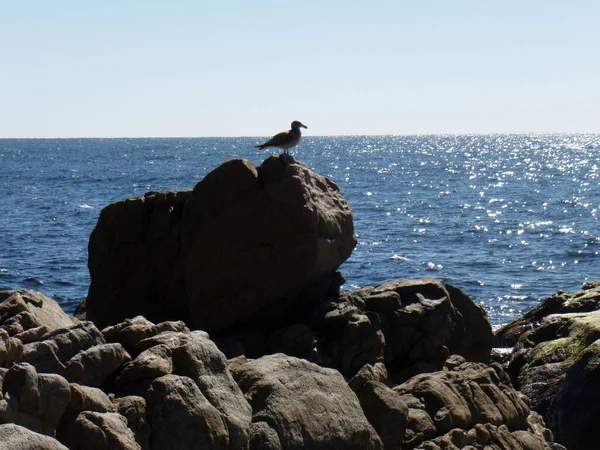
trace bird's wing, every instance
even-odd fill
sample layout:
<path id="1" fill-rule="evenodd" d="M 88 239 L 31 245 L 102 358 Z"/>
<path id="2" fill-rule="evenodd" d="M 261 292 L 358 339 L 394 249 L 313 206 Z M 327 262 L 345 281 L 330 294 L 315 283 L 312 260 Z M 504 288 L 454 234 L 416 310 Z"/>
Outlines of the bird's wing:
<path id="1" fill-rule="evenodd" d="M 276 147 L 287 142 L 289 139 L 289 132 L 281 132 L 272 137 L 272 138 L 263 144 L 262 145 L 266 147 L 271 146 Z"/>

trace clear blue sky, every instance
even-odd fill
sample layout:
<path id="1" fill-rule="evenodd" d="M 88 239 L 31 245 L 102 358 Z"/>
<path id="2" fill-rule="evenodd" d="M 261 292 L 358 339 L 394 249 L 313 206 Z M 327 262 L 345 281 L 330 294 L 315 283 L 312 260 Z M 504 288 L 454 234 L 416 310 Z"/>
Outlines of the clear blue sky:
<path id="1" fill-rule="evenodd" d="M 597 0 L 409 1 L 258 1 L 171 1 L 133 0 L 75 1 L 2 1 L 0 11 L 0 137 L 218 136 L 266 136 L 287 128 L 294 118 L 306 123 L 308 135 L 533 132 L 600 132 L 600 4 Z"/>

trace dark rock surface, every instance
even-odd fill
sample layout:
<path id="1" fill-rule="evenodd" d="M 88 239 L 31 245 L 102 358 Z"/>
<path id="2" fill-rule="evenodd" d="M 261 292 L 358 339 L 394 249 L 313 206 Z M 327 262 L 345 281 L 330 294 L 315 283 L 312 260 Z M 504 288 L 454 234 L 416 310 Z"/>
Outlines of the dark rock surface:
<path id="1" fill-rule="evenodd" d="M 333 182 L 312 172 L 306 165 L 298 162 L 288 163 L 278 157 L 270 157 L 257 169 L 248 161 L 237 159 L 225 162 L 210 173 L 191 191 L 157 193 L 112 204 L 103 209 L 89 242 L 89 264 L 91 283 L 86 304 L 87 318 L 104 327 L 141 314 L 151 321 L 180 320 L 209 332 L 221 331 L 237 324 L 248 322 L 257 314 L 275 304 L 283 311 L 294 302 L 299 294 L 322 276 L 333 273 L 350 255 L 356 243 L 351 210 Z"/>
<path id="2" fill-rule="evenodd" d="M 577 304 L 594 312 L 598 286 L 590 286 L 582 293 L 552 303 L 553 315 L 538 313 L 496 338 L 517 344 L 506 373 L 502 365 L 490 362 L 493 335 L 484 310 L 459 289 L 437 279 L 401 280 L 347 292 L 341 290 L 344 278 L 337 270 L 355 246 L 351 211 L 334 184 L 289 157 L 270 157 L 257 169 L 245 160 L 230 160 L 210 173 L 190 192 L 154 193 L 110 205 L 103 210 L 89 245 L 92 283 L 86 309 L 80 308 L 78 319 L 65 315 L 53 301 L 34 291 L 0 291 L 0 449 L 6 441 L 14 448 L 129 449 L 155 450 L 172 449 L 453 449 L 562 450 L 536 410 L 541 410 L 561 440 L 581 449 L 594 434 L 590 424 L 599 414 L 595 392 L 598 362 L 597 313 L 565 311 Z M 511 384 L 521 385 L 529 400 Z"/>
<path id="3" fill-rule="evenodd" d="M 591 450 L 597 448 L 596 424 L 600 411 L 600 287 L 597 283 L 591 283 L 578 292 L 570 293 L 560 291 L 544 300 L 541 304 L 519 319 L 504 326 L 496 332 L 496 342 L 515 346 L 507 368 L 516 387 L 528 397 L 532 408 L 541 414 L 554 433 L 556 441 L 571 449 Z"/>

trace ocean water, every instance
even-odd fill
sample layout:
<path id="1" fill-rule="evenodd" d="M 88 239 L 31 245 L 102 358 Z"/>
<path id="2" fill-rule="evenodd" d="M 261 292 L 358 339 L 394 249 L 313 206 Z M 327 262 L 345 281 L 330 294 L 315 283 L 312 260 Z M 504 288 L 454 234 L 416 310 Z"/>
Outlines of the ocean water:
<path id="1" fill-rule="evenodd" d="M 388 280 L 421 277 L 438 277 L 465 290 L 473 300 L 485 307 L 494 326 L 512 320 L 557 290 L 578 290 L 584 282 L 600 278 L 600 232 L 598 220 L 600 205 L 600 135 L 500 135 L 305 137 L 291 153 L 320 173 L 336 182 L 353 210 L 358 244 L 351 258 L 340 268 L 347 280 L 344 289 L 380 283 Z M 0 139 L 0 289 L 31 288 L 53 297 L 70 313 L 86 295 L 89 282 L 87 266 L 87 243 L 102 208 L 111 202 L 142 195 L 148 190 L 160 191 L 190 189 L 217 164 L 234 157 L 243 157 L 258 165 L 271 153 L 252 148 L 261 138 L 195 138 L 145 139 Z"/>

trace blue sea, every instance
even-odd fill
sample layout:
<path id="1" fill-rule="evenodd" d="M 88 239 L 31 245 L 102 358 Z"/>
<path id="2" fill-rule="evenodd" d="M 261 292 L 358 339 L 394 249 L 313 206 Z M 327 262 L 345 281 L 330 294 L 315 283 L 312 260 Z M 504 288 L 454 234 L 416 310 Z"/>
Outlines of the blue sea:
<path id="1" fill-rule="evenodd" d="M 336 182 L 353 210 L 358 244 L 353 254 L 340 269 L 346 278 L 345 290 L 395 279 L 438 277 L 465 290 L 473 300 L 485 307 L 494 326 L 514 319 L 557 290 L 577 291 L 585 281 L 600 279 L 600 177 L 600 135 L 581 134 L 579 135 L 468 135 L 305 137 L 291 154 Z M 16 139 L 0 139 L 0 290 L 20 288 L 36 289 L 57 300 L 68 313 L 85 298 L 90 280 L 87 265 L 87 243 L 102 208 L 112 202 L 143 195 L 148 190 L 164 191 L 190 189 L 212 169 L 229 158 L 243 157 L 258 165 L 271 153 L 253 148 L 262 138 L 237 138 Z"/>

